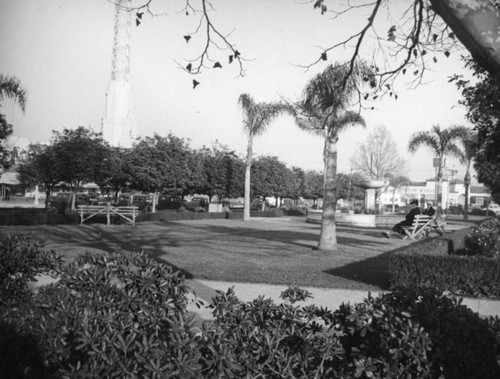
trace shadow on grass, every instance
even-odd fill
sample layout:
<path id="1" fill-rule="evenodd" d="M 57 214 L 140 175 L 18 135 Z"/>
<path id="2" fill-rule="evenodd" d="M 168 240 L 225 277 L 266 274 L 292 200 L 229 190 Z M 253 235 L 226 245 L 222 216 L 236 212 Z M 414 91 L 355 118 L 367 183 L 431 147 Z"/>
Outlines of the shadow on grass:
<path id="1" fill-rule="evenodd" d="M 390 286 L 390 274 L 389 269 L 390 255 L 394 252 L 387 252 L 376 256 L 368 258 L 364 260 L 351 263 L 325 271 L 324 272 L 328 274 L 363 283 L 379 287 L 384 290 L 388 290 Z"/>
<path id="2" fill-rule="evenodd" d="M 226 236 L 230 236 L 232 240 L 238 237 L 249 237 L 258 240 L 265 240 L 307 248 L 315 249 L 319 238 L 319 227 L 308 224 L 301 226 L 300 230 L 296 229 L 292 230 L 283 229 L 265 230 L 258 228 L 240 226 L 236 227 L 232 226 L 210 225 L 189 225 L 189 229 L 195 229 L 212 234 L 210 238 L 222 239 Z M 357 247 L 374 250 L 381 250 L 373 248 L 387 245 L 387 241 L 380 238 L 381 230 L 365 229 L 349 229 L 337 228 L 337 232 L 346 232 L 352 235 L 348 237 L 344 236 L 337 236 L 338 244 L 341 245 Z M 191 240 L 208 238 L 208 237 L 192 235 Z M 375 240 L 370 239 L 375 237 Z"/>

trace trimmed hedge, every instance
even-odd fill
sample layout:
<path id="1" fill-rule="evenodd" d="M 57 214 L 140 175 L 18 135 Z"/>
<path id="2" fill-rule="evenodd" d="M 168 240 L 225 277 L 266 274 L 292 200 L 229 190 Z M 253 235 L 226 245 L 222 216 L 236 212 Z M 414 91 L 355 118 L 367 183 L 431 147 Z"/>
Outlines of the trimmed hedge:
<path id="1" fill-rule="evenodd" d="M 390 263 L 389 267 L 391 288 L 406 287 L 424 287 L 437 288 L 443 291 L 447 291 L 466 296 L 483 296 L 500 298 L 500 259 L 489 258 L 482 256 L 464 256 L 454 255 L 458 251 L 463 250 L 467 239 L 476 228 L 466 228 L 446 235 L 442 237 L 425 239 L 393 252 L 390 258 Z"/>
<path id="2" fill-rule="evenodd" d="M 445 256 L 400 253 L 392 255 L 390 262 L 391 287 L 429 287 L 466 296 L 482 296 L 500 298 L 500 260 L 477 256 L 470 257 L 453 255 Z"/>
<path id="3" fill-rule="evenodd" d="M 52 225 L 57 224 L 74 224 L 79 223 L 79 217 L 74 213 L 67 213 L 69 214 L 60 213 L 42 208 L 29 209 L 25 208 L 4 208 L 0 210 L 0 225 L 35 225 L 48 224 Z"/>

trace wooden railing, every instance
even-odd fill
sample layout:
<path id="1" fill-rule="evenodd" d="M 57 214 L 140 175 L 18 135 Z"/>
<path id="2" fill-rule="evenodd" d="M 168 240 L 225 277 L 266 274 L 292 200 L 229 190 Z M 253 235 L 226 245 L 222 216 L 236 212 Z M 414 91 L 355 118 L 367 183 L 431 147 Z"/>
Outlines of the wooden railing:
<path id="1" fill-rule="evenodd" d="M 105 215 L 107 220 L 107 225 L 111 225 L 111 216 L 117 215 L 133 225 L 135 225 L 135 221 L 139 213 L 138 207 L 134 206 L 117 206 L 117 207 L 109 205 L 78 205 L 78 213 L 80 217 L 81 224 L 95 216 L 101 215 Z"/>

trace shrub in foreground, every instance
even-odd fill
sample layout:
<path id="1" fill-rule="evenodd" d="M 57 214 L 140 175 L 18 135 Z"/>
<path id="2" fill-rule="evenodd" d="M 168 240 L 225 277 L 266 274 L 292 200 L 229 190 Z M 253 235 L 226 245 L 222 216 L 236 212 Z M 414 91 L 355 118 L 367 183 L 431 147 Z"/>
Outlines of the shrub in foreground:
<path id="1" fill-rule="evenodd" d="M 1 308 L 4 332 L 10 327 L 15 329 L 20 342 L 31 338 L 39 342 L 32 347 L 38 350 L 46 372 L 59 377 L 87 376 L 95 378 L 118 377 L 154 377 L 160 373 L 171 375 L 182 372 L 188 376 L 191 365 L 182 364 L 194 353 L 194 333 L 185 310 L 187 288 L 182 279 L 168 267 L 154 262 L 142 255 L 134 255 L 129 258 L 115 254 L 110 257 L 88 253 L 76 263 L 62 270 L 60 281 L 42 290 L 31 300 L 12 308 Z M 21 349 L 3 347 L 4 350 L 15 352 Z M 23 370 L 29 372 L 33 369 L 28 366 Z M 12 361 L 24 358 L 13 356 Z"/>
<path id="2" fill-rule="evenodd" d="M 41 249 L 44 242 L 27 237 L 22 238 L 17 236 L 4 235 L 0 237 L 0 300 L 7 305 L 14 305 L 15 303 L 23 301 L 30 297 L 28 286 L 29 282 L 35 280 L 35 275 L 43 273 L 58 272 L 61 264 L 61 258 L 53 251 L 48 251 Z"/>
<path id="3" fill-rule="evenodd" d="M 310 296 L 306 291 L 293 287 L 281 294 L 286 303 L 276 304 L 262 296 L 247 304 L 239 301 L 232 290 L 217 293 L 212 305 L 215 321 L 203 323 L 201 329 L 195 328 L 186 308 L 187 288 L 182 278 L 168 267 L 139 254 L 129 256 L 86 254 L 75 263 L 60 269 L 60 280 L 15 304 L 0 303 L 0 372 L 8 377 L 32 378 L 75 377 L 109 378 L 113 377 L 182 378 L 244 378 L 257 377 L 280 378 L 493 378 L 499 377 L 500 371 L 496 360 L 500 355 L 500 320 L 481 320 L 476 314 L 443 296 L 437 291 L 397 291 L 377 298 L 369 297 L 361 304 L 345 305 L 334 311 L 314 306 L 300 307 L 296 303 Z M 17 250 L 20 255 L 30 247 L 28 243 Z"/>

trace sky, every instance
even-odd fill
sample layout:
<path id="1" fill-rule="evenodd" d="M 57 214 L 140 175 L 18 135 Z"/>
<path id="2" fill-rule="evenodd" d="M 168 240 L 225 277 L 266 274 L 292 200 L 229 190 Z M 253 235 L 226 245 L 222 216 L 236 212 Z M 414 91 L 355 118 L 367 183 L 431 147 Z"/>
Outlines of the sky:
<path id="1" fill-rule="evenodd" d="M 308 80 L 334 61 L 343 62 L 349 58 L 348 51 L 341 49 L 329 53 L 329 59 L 306 70 L 302 67 L 315 61 L 324 48 L 346 35 L 358 30 L 366 19 L 358 16 L 336 21 L 314 9 L 310 2 L 287 0 L 212 0 L 215 9 L 211 13 L 214 24 L 233 41 L 245 59 L 245 77 L 238 77 L 238 67 L 227 63 L 228 51 L 212 50 L 211 57 L 222 62 L 223 69 L 208 69 L 194 78 L 201 84 L 192 89 L 193 78 L 179 67 L 199 55 L 201 35 L 194 35 L 188 44 L 183 37 L 196 29 L 198 16 L 183 12 L 184 0 L 154 0 L 152 10 L 163 15 L 153 17 L 145 14 L 140 27 L 132 26 L 131 79 L 134 112 L 139 136 L 166 135 L 170 132 L 179 137 L 189 139 L 192 147 L 211 146 L 215 140 L 244 155 L 247 141 L 242 124 L 242 113 L 237 101 L 240 94 L 248 93 L 257 101 L 277 101 L 282 97 L 297 101 Z M 53 130 L 86 126 L 100 132 L 105 110 L 105 98 L 111 72 L 114 7 L 109 0 L 0 0 L 0 73 L 17 76 L 28 92 L 28 102 L 24 115 L 13 102 L 5 101 L 0 110 L 14 127 L 14 135 L 35 142 L 49 142 Z M 455 124 L 467 125 L 464 109 L 458 103 L 461 96 L 453 84 L 448 83 L 449 75 L 460 72 L 462 65 L 456 53 L 449 58 L 442 58 L 425 77 L 425 83 L 414 90 L 406 90 L 403 81 L 398 86 L 399 99 L 385 98 L 369 104 L 376 109 L 363 111 L 367 127 L 355 126 L 341 133 L 338 145 L 338 170 L 347 174 L 350 170 L 349 161 L 358 145 L 365 142 L 368 135 L 377 125 L 386 125 L 397 146 L 399 152 L 407 161 L 406 175 L 415 181 L 422 181 L 435 176 L 430 149 L 422 148 L 412 155 L 407 151 L 408 140 L 415 131 L 430 130 L 435 123 L 445 127 Z M 271 124 L 267 133 L 254 140 L 254 155 L 273 155 L 289 165 L 309 170 L 322 170 L 323 139 L 297 129 L 291 117 L 284 115 Z M 462 179 L 465 171 L 456 160 L 449 160 L 448 168 L 458 170 L 457 177 Z"/>

